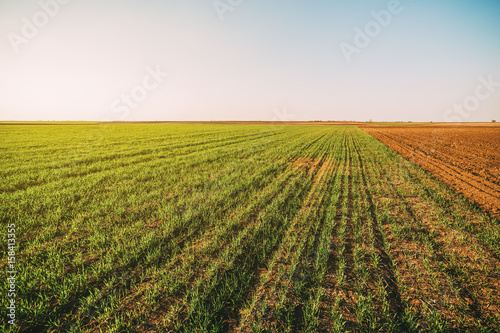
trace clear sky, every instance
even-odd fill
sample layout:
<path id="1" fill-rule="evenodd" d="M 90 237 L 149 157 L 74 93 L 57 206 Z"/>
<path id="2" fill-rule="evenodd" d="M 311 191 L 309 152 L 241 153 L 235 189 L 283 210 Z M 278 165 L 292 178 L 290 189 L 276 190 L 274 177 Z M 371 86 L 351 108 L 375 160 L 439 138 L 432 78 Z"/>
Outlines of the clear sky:
<path id="1" fill-rule="evenodd" d="M 0 120 L 338 120 L 489 121 L 500 118 L 500 0 L 390 0 L 386 1 L 332 0 L 0 0 Z"/>

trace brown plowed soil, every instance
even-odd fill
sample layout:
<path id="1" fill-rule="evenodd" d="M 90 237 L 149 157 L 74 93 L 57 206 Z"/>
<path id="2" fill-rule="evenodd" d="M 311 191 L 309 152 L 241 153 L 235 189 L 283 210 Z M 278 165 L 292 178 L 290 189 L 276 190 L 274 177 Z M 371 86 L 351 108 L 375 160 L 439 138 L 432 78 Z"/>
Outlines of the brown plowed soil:
<path id="1" fill-rule="evenodd" d="M 474 126 L 454 127 L 409 126 L 405 127 L 363 127 L 364 130 L 411 161 L 419 165 L 456 189 L 460 193 L 479 204 L 485 210 L 500 219 L 500 127 L 486 126 Z"/>

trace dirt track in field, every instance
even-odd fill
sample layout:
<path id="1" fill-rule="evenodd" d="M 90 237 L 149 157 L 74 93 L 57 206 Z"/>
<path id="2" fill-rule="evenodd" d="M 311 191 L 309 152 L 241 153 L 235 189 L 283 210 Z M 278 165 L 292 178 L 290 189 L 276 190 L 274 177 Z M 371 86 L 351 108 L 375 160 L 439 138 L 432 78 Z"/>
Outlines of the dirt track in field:
<path id="1" fill-rule="evenodd" d="M 429 171 L 467 197 L 480 205 L 484 209 L 500 219 L 500 127 L 494 126 L 470 126 L 458 127 L 436 126 L 414 126 L 410 127 L 367 127 L 361 128 L 398 152 L 406 158 Z"/>

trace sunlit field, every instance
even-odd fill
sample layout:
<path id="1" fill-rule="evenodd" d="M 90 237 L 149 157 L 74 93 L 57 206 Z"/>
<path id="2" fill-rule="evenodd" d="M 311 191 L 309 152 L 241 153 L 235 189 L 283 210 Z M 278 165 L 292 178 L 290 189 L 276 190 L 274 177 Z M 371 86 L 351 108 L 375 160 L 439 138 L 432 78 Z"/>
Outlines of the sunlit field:
<path id="1" fill-rule="evenodd" d="M 15 224 L 16 326 L 9 325 L 5 315 L 0 318 L 0 330 L 22 332 L 352 332 L 500 332 L 500 221 L 426 171 L 355 126 L 236 125 L 206 124 L 77 124 L 51 125 L 0 125 L 0 216 L 5 235 L 8 225 Z M 7 246 L 1 247 L 1 271 L 8 272 Z M 9 284 L 0 282 L 0 293 L 7 296 Z M 8 297 L 1 297 L 1 307 L 9 306 Z"/>

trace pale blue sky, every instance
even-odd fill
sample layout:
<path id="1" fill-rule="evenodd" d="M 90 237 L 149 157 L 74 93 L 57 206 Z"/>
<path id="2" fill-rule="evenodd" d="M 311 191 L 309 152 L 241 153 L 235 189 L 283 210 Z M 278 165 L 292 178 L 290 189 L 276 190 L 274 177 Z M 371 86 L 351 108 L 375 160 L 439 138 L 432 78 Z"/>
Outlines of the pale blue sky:
<path id="1" fill-rule="evenodd" d="M 221 20 L 212 0 L 73 0 L 66 4 L 58 4 L 59 10 L 45 23 L 40 3 L 55 4 L 57 0 L 0 0 L 0 120 L 369 120 L 387 120 L 440 121 L 444 120 L 487 121 L 500 118 L 500 1 L 479 0 L 401 0 L 387 25 L 372 34 L 370 43 L 347 60 L 341 48 L 342 43 L 355 46 L 355 28 L 377 27 L 372 13 L 388 9 L 392 1 L 260 0 L 241 0 L 241 4 L 223 13 Z M 489 75 L 499 86 L 480 88 L 482 99 L 473 101 L 482 77 L 487 82 Z M 37 35 L 26 37 L 26 17 L 31 24 L 37 17 L 39 26 Z M 147 77 L 158 68 L 169 75 L 158 80 Z M 469 103 L 468 109 L 453 112 L 454 104 Z"/>

